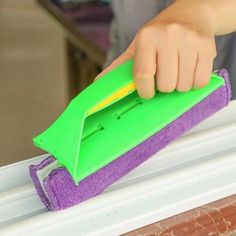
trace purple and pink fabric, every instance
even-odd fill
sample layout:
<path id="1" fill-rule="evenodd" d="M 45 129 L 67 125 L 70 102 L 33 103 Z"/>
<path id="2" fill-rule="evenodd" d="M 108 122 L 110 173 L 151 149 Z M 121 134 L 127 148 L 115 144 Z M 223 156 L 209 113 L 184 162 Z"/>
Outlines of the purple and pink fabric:
<path id="1" fill-rule="evenodd" d="M 122 177 L 141 164 L 156 153 L 165 147 L 174 140 L 179 137 L 192 128 L 224 107 L 229 103 L 231 96 L 231 92 L 227 70 L 221 70 L 217 73 L 225 79 L 225 85 L 219 88 L 203 100 L 182 115 L 174 121 L 138 145 L 104 167 L 100 169 L 84 179 L 77 185 L 74 182 L 68 171 L 63 167 L 59 165 L 56 159 L 51 156 L 47 158 L 37 165 L 32 165 L 29 167 L 30 173 L 39 196 L 46 207 L 50 210 L 59 210 L 67 208 L 77 204 L 99 194 L 110 185 Z"/>

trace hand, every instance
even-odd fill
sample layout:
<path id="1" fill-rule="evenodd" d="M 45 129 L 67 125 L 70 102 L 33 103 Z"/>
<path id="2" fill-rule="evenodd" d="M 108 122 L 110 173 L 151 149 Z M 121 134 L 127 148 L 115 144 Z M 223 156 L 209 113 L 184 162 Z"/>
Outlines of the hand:
<path id="1" fill-rule="evenodd" d="M 212 19 L 211 8 L 207 5 L 207 1 L 203 0 L 176 0 L 175 2 L 145 25 L 140 29 L 131 43 L 125 52 L 112 62 L 110 66 L 103 71 L 99 76 L 107 72 L 130 58 L 134 58 L 134 64 L 133 71 L 134 79 L 138 93 L 142 97 L 148 99 L 154 96 L 155 92 L 155 87 L 162 92 L 171 92 L 176 89 L 181 92 L 188 92 L 192 87 L 196 88 L 200 88 L 208 84 L 213 67 L 213 61 L 216 55 L 216 50 Z"/>

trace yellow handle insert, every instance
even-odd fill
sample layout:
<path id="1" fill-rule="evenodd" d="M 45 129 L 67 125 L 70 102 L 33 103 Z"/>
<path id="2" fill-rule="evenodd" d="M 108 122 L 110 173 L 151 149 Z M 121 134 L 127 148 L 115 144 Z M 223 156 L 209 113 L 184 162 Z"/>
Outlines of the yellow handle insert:
<path id="1" fill-rule="evenodd" d="M 95 106 L 89 110 L 87 114 L 89 115 L 93 114 L 102 109 L 113 103 L 118 100 L 119 100 L 136 90 L 134 82 L 131 83 L 117 91 L 117 92 L 108 97 L 103 101 Z"/>

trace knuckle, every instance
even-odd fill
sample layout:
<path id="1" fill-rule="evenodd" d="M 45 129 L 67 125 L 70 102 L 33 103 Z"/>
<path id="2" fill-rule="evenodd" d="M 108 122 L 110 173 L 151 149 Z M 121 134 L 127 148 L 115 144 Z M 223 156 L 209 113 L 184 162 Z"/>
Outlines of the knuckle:
<path id="1" fill-rule="evenodd" d="M 184 43 L 184 44 L 192 46 L 196 46 L 202 39 L 202 37 L 200 33 L 195 30 L 190 27 L 192 26 L 188 26 L 177 23 L 173 23 L 167 26 L 167 32 L 169 36 L 169 37 L 173 37 L 173 36 Z M 184 38 L 183 36 L 184 34 Z"/>
<path id="2" fill-rule="evenodd" d="M 154 32 L 155 34 L 156 29 L 152 26 L 147 26 L 143 27 L 138 33 L 138 36 L 139 40 L 147 40 L 147 38 L 153 37 Z"/>
<path id="3" fill-rule="evenodd" d="M 192 30 L 187 30 L 185 33 L 185 38 L 184 36 L 186 45 L 187 46 L 193 47 L 191 48 L 194 49 L 200 47 L 204 43 L 201 43 L 205 40 L 203 40 L 201 35 L 197 32 Z"/>
<path id="4" fill-rule="evenodd" d="M 196 43 L 196 42 L 201 40 L 201 38 L 200 34 L 194 31 L 190 30 L 188 30 L 185 34 L 185 38 L 188 42 L 192 42 Z"/>
<path id="5" fill-rule="evenodd" d="M 167 30 L 167 31 L 172 33 L 176 33 L 180 31 L 184 30 L 184 27 L 180 24 L 176 22 L 173 23 L 169 24 L 168 23 Z"/>
<path id="6" fill-rule="evenodd" d="M 134 76 L 136 80 L 150 80 L 151 78 L 150 73 L 149 73 L 146 71 L 135 70 L 134 72 Z"/>
<path id="7" fill-rule="evenodd" d="M 195 29 L 190 29 L 189 31 L 189 35 L 193 38 L 199 41 L 200 42 L 207 42 L 211 41 L 213 37 L 209 34 L 205 32 L 200 31 Z"/>

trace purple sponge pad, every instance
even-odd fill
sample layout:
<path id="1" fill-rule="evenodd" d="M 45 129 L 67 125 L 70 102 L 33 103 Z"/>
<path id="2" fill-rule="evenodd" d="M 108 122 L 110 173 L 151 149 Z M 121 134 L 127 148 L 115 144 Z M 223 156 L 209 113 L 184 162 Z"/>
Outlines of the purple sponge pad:
<path id="1" fill-rule="evenodd" d="M 147 139 L 143 142 L 110 163 L 84 179 L 77 185 L 76 185 L 68 171 L 64 168 L 54 164 L 58 162 L 52 157 L 47 158 L 37 165 L 32 165 L 29 167 L 30 173 L 39 196 L 47 208 L 51 210 L 58 210 L 70 207 L 99 194 L 110 185 L 125 175 L 156 153 L 165 147 L 171 142 L 199 123 L 227 105 L 230 101 L 231 93 L 228 74 L 226 70 L 221 70 L 217 73 L 224 78 L 226 83 L 203 100 L 182 115 L 174 121 Z M 44 175 L 42 178 L 42 171 L 45 171 Z M 50 169 L 50 164 L 53 168 Z"/>

